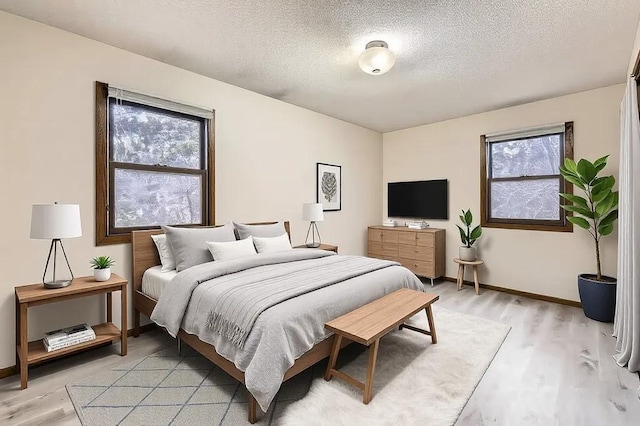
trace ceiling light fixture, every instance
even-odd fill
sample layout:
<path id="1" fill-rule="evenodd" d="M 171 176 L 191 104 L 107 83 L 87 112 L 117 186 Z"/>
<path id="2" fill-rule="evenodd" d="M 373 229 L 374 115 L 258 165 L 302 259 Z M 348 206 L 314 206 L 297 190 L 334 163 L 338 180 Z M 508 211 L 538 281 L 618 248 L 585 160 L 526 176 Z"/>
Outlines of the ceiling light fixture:
<path id="1" fill-rule="evenodd" d="M 360 54 L 359 63 L 360 68 L 366 73 L 374 75 L 380 75 L 389 71 L 395 63 L 395 55 L 388 47 L 387 42 L 377 40 L 367 43 L 365 50 Z"/>

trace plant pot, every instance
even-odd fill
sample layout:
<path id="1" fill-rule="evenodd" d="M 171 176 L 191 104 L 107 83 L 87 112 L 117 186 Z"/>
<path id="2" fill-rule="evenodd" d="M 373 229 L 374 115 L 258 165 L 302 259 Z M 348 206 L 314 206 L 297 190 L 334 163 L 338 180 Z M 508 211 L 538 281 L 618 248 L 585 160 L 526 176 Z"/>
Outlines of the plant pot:
<path id="1" fill-rule="evenodd" d="M 597 281 L 594 274 L 580 274 L 578 277 L 578 288 L 584 314 L 589 318 L 602 322 L 613 322 L 615 313 L 617 279 L 610 277 L 602 276 L 604 281 Z"/>
<path id="2" fill-rule="evenodd" d="M 105 268 L 103 269 L 94 269 L 94 276 L 95 280 L 101 282 L 109 280 L 111 275 L 111 271 L 110 268 Z"/>
<path id="3" fill-rule="evenodd" d="M 459 249 L 459 256 L 460 260 L 467 261 L 475 261 L 477 257 L 476 256 L 476 249 L 477 248 L 473 247 L 460 246 Z"/>

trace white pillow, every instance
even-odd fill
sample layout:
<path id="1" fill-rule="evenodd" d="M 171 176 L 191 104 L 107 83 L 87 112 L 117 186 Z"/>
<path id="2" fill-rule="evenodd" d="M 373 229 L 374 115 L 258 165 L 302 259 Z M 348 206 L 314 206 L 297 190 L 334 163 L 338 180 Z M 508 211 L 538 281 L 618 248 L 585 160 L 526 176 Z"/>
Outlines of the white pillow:
<path id="1" fill-rule="evenodd" d="M 257 237 L 253 237 L 253 240 L 258 253 L 283 251 L 292 249 L 292 247 L 287 232 L 277 237 L 269 237 L 265 238 Z"/>
<path id="2" fill-rule="evenodd" d="M 207 241 L 205 243 L 215 261 L 232 259 L 257 254 L 253 241 L 253 237 L 249 236 L 249 237 L 241 240 L 229 242 L 215 242 Z"/>
<path id="3" fill-rule="evenodd" d="M 164 233 L 151 236 L 156 246 L 160 259 L 162 267 L 161 268 L 161 272 L 166 272 L 171 271 L 176 269 L 175 257 L 171 248 L 167 241 L 167 237 Z"/>

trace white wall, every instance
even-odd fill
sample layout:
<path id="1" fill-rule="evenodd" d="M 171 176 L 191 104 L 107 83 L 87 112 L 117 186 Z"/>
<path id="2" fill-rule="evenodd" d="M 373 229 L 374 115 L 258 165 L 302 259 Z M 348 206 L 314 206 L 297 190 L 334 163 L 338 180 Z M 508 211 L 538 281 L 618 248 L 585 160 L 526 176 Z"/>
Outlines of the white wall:
<path id="1" fill-rule="evenodd" d="M 638 54 L 640 50 L 640 22 L 639 22 L 635 39 L 630 58 L 627 72 L 627 76 L 631 75 L 633 71 Z"/>
<path id="2" fill-rule="evenodd" d="M 216 222 L 287 219 L 291 221 L 293 243 L 303 243 L 308 224 L 301 221 L 302 203 L 315 201 L 315 175 L 316 161 L 342 165 L 342 211 L 325 213 L 325 221 L 319 225 L 323 242 L 338 244 L 341 253 L 362 254 L 366 253 L 366 226 L 379 222 L 381 198 L 382 137 L 379 133 L 356 126 L 66 32 L 0 11 L 0 147 L 0 193 L 1 197 L 0 220 L 4 225 L 0 246 L 2 278 L 0 284 L 0 368 L 14 365 L 14 286 L 37 282 L 41 279 L 49 242 L 29 239 L 31 204 L 57 201 L 81 204 L 84 237 L 64 241 L 75 275 L 89 275 L 88 259 L 96 255 L 111 255 L 116 261 L 115 273 L 130 278 L 130 245 L 95 247 L 94 82 L 99 81 L 216 110 Z M 30 339 L 39 338 L 44 331 L 81 322 L 97 323 L 104 320 L 103 300 L 95 297 L 30 309 Z M 117 295 L 113 305 L 120 305 Z"/>
<path id="3" fill-rule="evenodd" d="M 458 257 L 459 235 L 455 226 L 460 209 L 471 208 L 479 224 L 480 200 L 480 136 L 488 133 L 567 121 L 574 121 L 574 159 L 585 158 L 594 159 L 607 154 L 612 154 L 605 172 L 617 175 L 619 156 L 619 106 L 625 85 L 608 87 L 490 112 L 383 134 L 383 207 L 382 216 L 386 218 L 386 183 L 392 181 L 449 178 L 449 221 L 430 221 L 431 226 L 445 228 L 447 232 L 447 276 L 454 277 L 458 274 L 453 258 Z M 477 243 L 479 255 L 486 263 L 480 270 L 480 281 L 492 285 L 571 300 L 578 300 L 576 277 L 578 273 L 595 271 L 594 247 L 592 239 L 586 231 L 576 227 L 573 233 L 495 229 L 485 228 L 483 237 Z M 602 249 L 603 273 L 616 276 L 616 233 L 603 240 Z"/>

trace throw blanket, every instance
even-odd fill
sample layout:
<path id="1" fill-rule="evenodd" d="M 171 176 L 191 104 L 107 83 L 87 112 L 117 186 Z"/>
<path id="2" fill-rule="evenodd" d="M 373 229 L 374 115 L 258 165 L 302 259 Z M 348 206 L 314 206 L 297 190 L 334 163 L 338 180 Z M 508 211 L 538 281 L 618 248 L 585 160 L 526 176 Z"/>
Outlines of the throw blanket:
<path id="1" fill-rule="evenodd" d="M 275 268 L 278 264 L 320 258 L 336 254 L 321 250 L 290 250 L 275 253 L 264 253 L 230 260 L 209 262 L 191 267 L 177 274 L 166 287 L 158 301 L 152 313 L 150 319 L 167 330 L 172 337 L 176 337 L 181 325 L 183 317 L 195 288 L 202 283 L 217 278 L 230 277 L 234 277 L 233 273 L 254 269 L 261 271 Z M 273 266 L 265 268 L 260 268 L 268 265 Z"/>
<path id="2" fill-rule="evenodd" d="M 256 277 L 252 276 L 228 280 L 212 288 L 212 295 L 215 302 L 210 311 L 207 324 L 213 331 L 222 335 L 239 348 L 243 348 L 246 339 L 259 315 L 264 311 L 275 305 L 297 296 L 371 272 L 398 264 L 397 262 L 385 261 L 357 256 L 335 256 L 303 262 L 281 264 L 280 268 L 271 270 Z"/>

